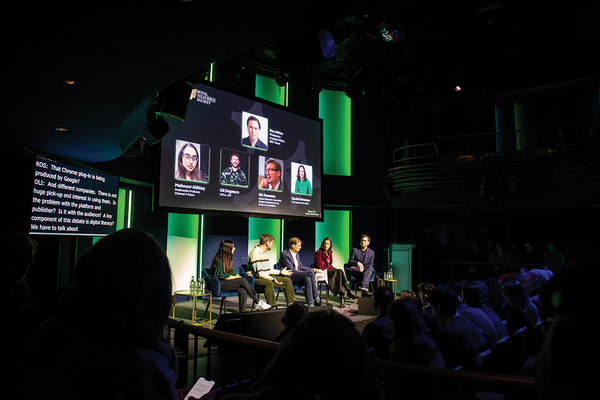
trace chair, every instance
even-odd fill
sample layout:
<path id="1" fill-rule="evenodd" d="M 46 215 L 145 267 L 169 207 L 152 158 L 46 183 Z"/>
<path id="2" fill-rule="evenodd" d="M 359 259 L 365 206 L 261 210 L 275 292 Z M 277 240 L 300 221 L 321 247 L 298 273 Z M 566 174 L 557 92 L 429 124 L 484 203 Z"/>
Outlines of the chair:
<path id="1" fill-rule="evenodd" d="M 488 349 L 481 352 L 473 357 L 464 369 L 464 370 L 468 371 L 481 372 L 489 372 L 492 355 L 492 349 Z"/>
<path id="2" fill-rule="evenodd" d="M 238 293 L 234 291 L 221 291 L 220 287 L 221 287 L 219 279 L 210 276 L 207 269 L 202 269 L 202 276 L 205 281 L 207 290 L 211 291 L 213 299 L 221 297 L 220 313 L 221 315 L 225 309 L 226 312 L 226 297 L 237 297 Z M 240 268 L 240 274 L 243 278 L 247 279 L 251 287 L 254 288 L 254 278 L 248 275 Z M 208 307 L 204 314 L 205 317 L 208 310 Z"/>
<path id="3" fill-rule="evenodd" d="M 318 288 L 319 290 L 319 296 L 322 300 L 323 299 L 322 292 L 322 287 L 324 283 L 326 290 L 326 302 L 328 305 L 329 301 L 329 295 L 328 278 L 328 274 L 326 270 L 314 274 L 316 275 L 315 276 Z M 315 264 L 311 264 L 310 268 L 314 270 L 315 268 L 316 270 L 316 266 Z"/>
<path id="4" fill-rule="evenodd" d="M 519 370 L 523 364 L 525 360 L 525 353 L 527 341 L 528 331 L 529 329 L 527 327 L 523 327 L 514 333 L 511 337 L 508 350 L 508 354 L 505 373 L 510 374 L 514 371 Z"/>
<path id="5" fill-rule="evenodd" d="M 474 164 L 476 161 L 477 163 L 477 158 L 471 155 L 462 155 L 464 156 L 460 156 L 456 159 L 455 164 Z"/>
<path id="6" fill-rule="evenodd" d="M 525 351 L 525 356 L 528 357 L 540 351 L 544 340 L 544 336 L 542 332 L 543 322 L 544 321 L 540 321 L 534 325 L 529 331 L 527 335 L 527 339 Z"/>
<path id="7" fill-rule="evenodd" d="M 552 152 L 550 149 L 542 148 L 537 148 L 535 149 L 531 149 L 529 153 L 529 157 L 532 158 L 543 158 L 547 159 L 552 157 Z"/>
<path id="8" fill-rule="evenodd" d="M 499 374 L 506 374 L 506 367 L 509 354 L 510 337 L 506 337 L 499 340 L 491 349 L 492 352 L 490 361 L 489 372 Z"/>
<path id="9" fill-rule="evenodd" d="M 498 163 L 502 161 L 502 158 L 497 154 L 484 154 L 486 155 L 482 155 L 479 160 L 480 163 Z"/>
<path id="10" fill-rule="evenodd" d="M 358 284 L 357 280 L 355 276 L 353 276 L 351 267 L 347 264 L 348 263 L 344 264 L 344 271 L 346 275 L 346 276 L 350 283 L 350 288 L 354 283 L 354 290 L 357 290 L 357 284 Z M 376 274 L 375 267 L 369 281 L 369 284 L 371 292 L 375 292 L 374 291 L 373 285 Z"/>

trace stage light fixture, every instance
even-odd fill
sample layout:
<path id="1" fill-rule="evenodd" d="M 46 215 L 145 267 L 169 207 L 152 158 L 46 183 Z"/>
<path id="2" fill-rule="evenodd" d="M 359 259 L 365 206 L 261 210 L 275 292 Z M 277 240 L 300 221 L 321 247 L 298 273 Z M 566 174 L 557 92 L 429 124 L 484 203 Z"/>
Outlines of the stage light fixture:
<path id="1" fill-rule="evenodd" d="M 518 188 L 519 184 L 519 177 L 514 175 L 512 175 L 507 178 L 507 184 L 510 190 L 515 190 Z"/>
<path id="2" fill-rule="evenodd" d="M 288 77 L 287 75 L 282 73 L 278 73 L 276 76 L 275 81 L 276 79 L 276 84 L 280 87 L 281 87 L 285 86 L 288 82 Z"/>
<path id="3" fill-rule="evenodd" d="M 145 141 L 150 145 L 153 145 L 157 143 L 168 133 L 169 129 L 169 125 L 167 121 L 162 117 L 157 117 L 138 132 L 141 137 Z"/>

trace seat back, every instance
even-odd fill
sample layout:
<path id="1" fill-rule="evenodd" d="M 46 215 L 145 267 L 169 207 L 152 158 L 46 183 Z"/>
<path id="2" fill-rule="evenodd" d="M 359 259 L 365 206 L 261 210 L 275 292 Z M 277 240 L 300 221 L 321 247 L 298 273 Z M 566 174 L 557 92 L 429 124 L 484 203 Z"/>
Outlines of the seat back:
<path id="1" fill-rule="evenodd" d="M 510 337 L 506 337 L 501 339 L 491 348 L 492 352 L 491 356 L 489 372 L 499 374 L 506 374 L 506 368 L 507 362 L 509 355 L 509 351 Z"/>
<path id="2" fill-rule="evenodd" d="M 213 297 L 220 297 L 220 283 L 219 279 L 213 277 L 208 274 L 208 269 L 202 269 L 202 276 L 205 282 L 207 290 L 211 292 Z"/>
<path id="3" fill-rule="evenodd" d="M 480 372 L 488 372 L 490 368 L 492 350 L 488 349 L 482 352 L 481 352 L 473 357 L 465 368 L 465 370 L 469 371 Z"/>
<path id="4" fill-rule="evenodd" d="M 510 340 L 507 359 L 506 368 L 506 373 L 510 374 L 514 371 L 519 370 L 525 360 L 525 353 L 527 341 L 528 329 L 527 327 L 523 327 L 517 331 L 513 334 Z"/>

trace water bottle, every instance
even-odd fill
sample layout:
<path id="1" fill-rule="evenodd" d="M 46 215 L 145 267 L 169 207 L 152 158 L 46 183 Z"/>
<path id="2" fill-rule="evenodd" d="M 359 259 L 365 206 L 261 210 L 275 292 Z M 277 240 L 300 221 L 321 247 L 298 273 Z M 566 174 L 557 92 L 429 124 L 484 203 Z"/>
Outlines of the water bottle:
<path id="1" fill-rule="evenodd" d="M 192 277 L 189 286 L 190 295 L 191 294 L 195 294 L 196 292 L 196 280 L 195 282 L 193 275 Z"/>
<path id="2" fill-rule="evenodd" d="M 204 281 L 202 278 L 198 277 L 197 279 L 196 286 L 197 293 L 201 293 L 204 292 Z"/>

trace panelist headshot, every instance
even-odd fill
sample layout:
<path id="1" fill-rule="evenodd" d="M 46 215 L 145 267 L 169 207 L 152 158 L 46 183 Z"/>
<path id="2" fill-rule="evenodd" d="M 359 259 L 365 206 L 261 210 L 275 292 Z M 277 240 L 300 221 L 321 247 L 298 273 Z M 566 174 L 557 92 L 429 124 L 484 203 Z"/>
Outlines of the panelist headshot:
<path id="1" fill-rule="evenodd" d="M 177 140 L 177 158 L 175 176 L 176 179 L 204 182 L 208 181 L 207 175 L 203 173 L 201 169 L 200 145 L 193 143 Z"/>
<path id="2" fill-rule="evenodd" d="M 258 179 L 260 189 L 280 191 L 283 189 L 281 171 L 282 173 L 282 161 L 270 158 L 264 162 L 264 167 L 263 171 L 259 172 L 259 181 Z M 258 158 L 260 163 L 266 158 L 262 156 Z"/>
<path id="3" fill-rule="evenodd" d="M 305 166 L 301 164 L 292 163 L 292 171 L 296 171 L 295 181 L 294 188 L 294 193 L 304 195 L 312 195 L 312 188 L 309 176 L 311 175 L 312 169 L 310 166 Z"/>
<path id="4" fill-rule="evenodd" d="M 240 154 L 236 152 L 231 152 L 229 155 L 229 165 L 225 168 L 223 170 L 221 174 L 221 184 L 240 186 L 248 186 L 247 174 L 243 171 L 242 166 Z M 222 154 L 223 159 L 226 155 L 224 151 Z"/>
<path id="5" fill-rule="evenodd" d="M 268 133 L 268 128 L 266 125 L 266 119 L 264 118 L 245 113 L 242 113 L 242 117 L 245 121 L 245 126 L 242 130 L 242 136 L 246 135 L 242 140 L 242 145 L 259 149 L 266 150 L 268 146 L 260 139 L 267 141 Z M 261 123 L 261 119 L 262 119 L 264 123 Z M 264 132 L 263 129 L 263 124 L 264 125 Z"/>

